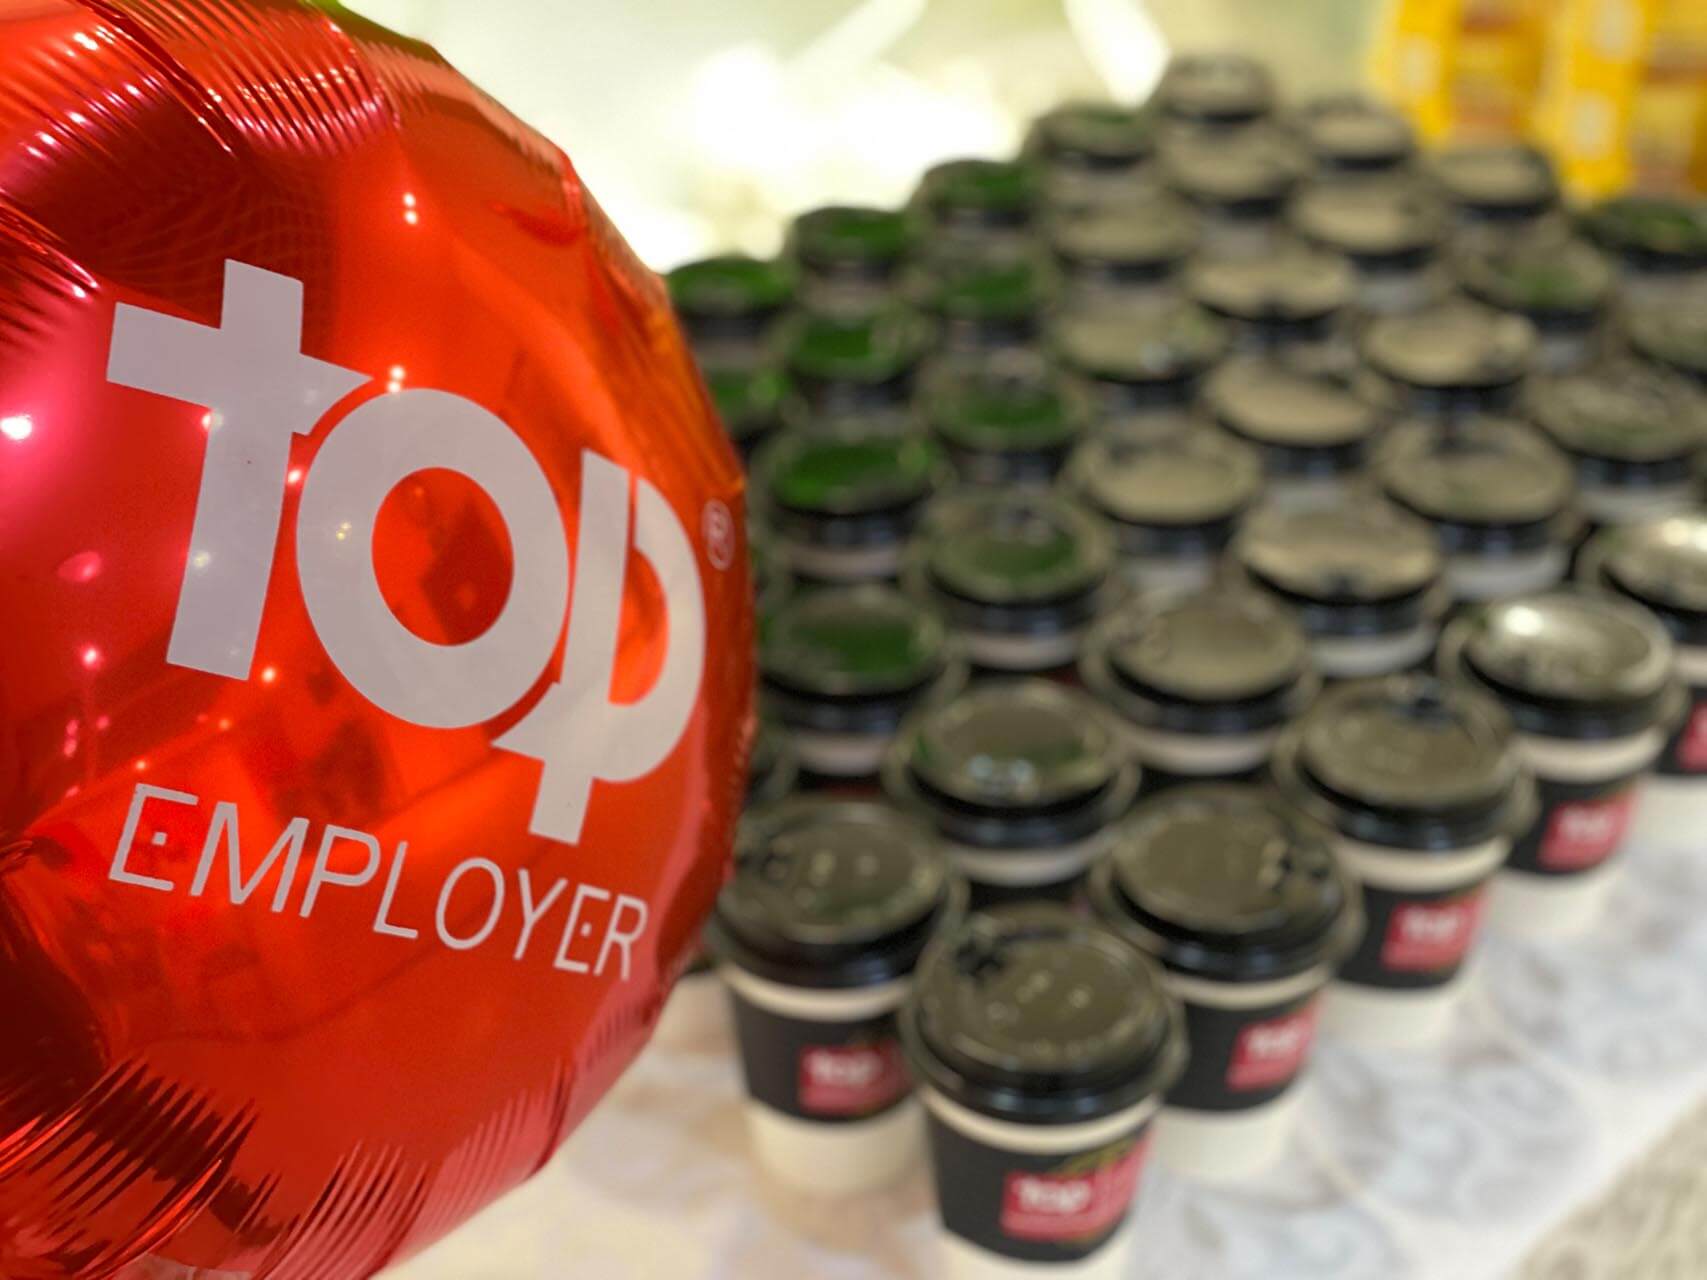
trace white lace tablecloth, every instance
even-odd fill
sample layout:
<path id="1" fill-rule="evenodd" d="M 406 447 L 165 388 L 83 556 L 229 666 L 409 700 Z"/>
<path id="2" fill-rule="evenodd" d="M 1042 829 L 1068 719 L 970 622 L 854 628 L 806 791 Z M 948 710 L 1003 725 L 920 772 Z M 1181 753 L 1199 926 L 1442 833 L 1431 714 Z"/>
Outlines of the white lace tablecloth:
<path id="1" fill-rule="evenodd" d="M 1217 1189 L 1185 1182 L 1153 1162 L 1140 1189 L 1136 1280 L 1459 1280 L 1520 1275 L 1525 1280 L 1646 1280 L 1707 1274 L 1707 1112 L 1681 1124 L 1707 1097 L 1707 834 L 1700 853 L 1634 850 L 1609 917 L 1592 939 L 1542 947 L 1493 938 L 1475 964 L 1465 1008 L 1449 1041 L 1434 1052 L 1366 1053 L 1324 1038 L 1304 1090 L 1300 1129 L 1284 1163 L 1253 1181 Z M 819 1201 L 768 1182 L 746 1157 L 737 1068 L 710 979 L 689 979 L 702 1025 L 654 1044 L 548 1170 L 432 1249 L 388 1274 L 395 1280 L 921 1280 L 933 1276 L 931 1184 L 923 1170 L 889 1192 L 848 1201 Z"/>

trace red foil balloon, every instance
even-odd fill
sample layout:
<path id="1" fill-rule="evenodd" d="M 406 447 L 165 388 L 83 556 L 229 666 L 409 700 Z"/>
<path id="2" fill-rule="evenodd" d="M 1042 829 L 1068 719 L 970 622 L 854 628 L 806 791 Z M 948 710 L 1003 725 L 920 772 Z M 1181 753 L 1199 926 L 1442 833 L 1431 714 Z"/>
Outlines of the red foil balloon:
<path id="1" fill-rule="evenodd" d="M 421 47 L 331 6 L 272 0 L 0 0 L 0 1043 L 0 1276 L 358 1278 L 420 1247 L 541 1166 L 638 1050 L 719 884 L 744 770 L 751 625 L 738 466 L 716 426 L 657 281 L 635 261 L 560 155 Z"/>

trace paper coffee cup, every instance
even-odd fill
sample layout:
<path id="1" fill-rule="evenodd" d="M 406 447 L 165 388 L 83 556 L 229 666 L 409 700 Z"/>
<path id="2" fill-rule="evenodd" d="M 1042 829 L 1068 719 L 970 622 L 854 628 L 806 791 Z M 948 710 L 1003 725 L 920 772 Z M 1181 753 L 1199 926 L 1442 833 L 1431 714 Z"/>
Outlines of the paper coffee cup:
<path id="1" fill-rule="evenodd" d="M 1169 1093 L 1156 1126 L 1156 1156 L 1183 1174 L 1213 1180 L 1240 1177 L 1270 1165 L 1284 1148 L 1291 1130 L 1295 1083 L 1307 1062 L 1314 1035 L 1319 995 L 1362 929 L 1357 889 L 1342 871 L 1325 837 L 1271 792 L 1252 786 L 1200 785 L 1177 788 L 1141 804 L 1117 833 L 1113 851 L 1092 875 L 1088 895 L 1097 917 L 1164 965 L 1167 986 L 1183 1005 L 1189 1053 L 1186 1069 Z"/>
<path id="2" fill-rule="evenodd" d="M 1500 931 L 1530 937 L 1563 937 L 1582 931 L 1598 918 L 1616 882 L 1617 868 L 1613 861 L 1632 830 L 1642 777 L 1663 749 L 1666 733 L 1658 727 L 1638 734 L 1603 741 L 1577 742 L 1527 734 L 1520 737 L 1521 749 L 1537 779 L 1538 815 L 1528 832 L 1516 842 L 1494 889 L 1491 918 Z"/>
<path id="3" fill-rule="evenodd" d="M 1232 559 L 1246 581 L 1297 610 L 1308 637 L 1317 671 L 1328 680 L 1363 679 L 1408 669 L 1428 657 L 1448 602 L 1443 579 L 1444 563 L 1435 532 L 1426 522 L 1381 497 L 1363 494 L 1318 507 L 1289 509 L 1268 505 L 1251 514 L 1232 545 Z"/>
<path id="4" fill-rule="evenodd" d="M 1185 1054 L 1179 1011 L 1150 961 L 1122 939 L 1059 908 L 1029 906 L 977 917 L 931 946 L 901 1020 L 902 1039 L 926 1110 L 941 1222 L 941 1274 L 963 1280 L 1118 1277 L 1130 1266 L 1128 1225 L 1161 1095 L 1177 1076 Z"/>
<path id="5" fill-rule="evenodd" d="M 1675 642 L 1677 671 L 1686 688 L 1685 710 L 1649 775 L 1641 784 L 1631 838 L 1664 848 L 1696 849 L 1707 824 L 1707 515 L 1695 513 L 1603 530 L 1584 547 L 1577 570 L 1583 581 L 1606 588 L 1648 608 L 1658 617 Z"/>
<path id="6" fill-rule="evenodd" d="M 1138 786 L 1139 769 L 1126 751 L 1118 723 L 1094 698 L 1081 691 L 1042 679 L 992 680 L 943 705 L 929 707 L 910 717 L 883 763 L 882 783 L 888 799 L 934 827 L 950 859 L 971 884 L 973 906 L 982 907 L 1023 897 L 1068 898 L 1103 851 L 1111 825 L 1129 808 Z"/>
<path id="7" fill-rule="evenodd" d="M 1430 422 L 1410 422 L 1391 430 L 1379 449 L 1374 468 L 1386 496 L 1433 526 L 1446 556 L 1446 581 L 1451 598 L 1459 604 L 1492 600 L 1551 588 L 1568 572 L 1570 547 L 1580 530 L 1581 519 L 1575 508 L 1575 478 L 1566 456 L 1527 426 L 1506 418 L 1487 417 L 1458 422 L 1446 433 Z"/>
<path id="8" fill-rule="evenodd" d="M 1502 930 L 1529 936 L 1567 936 L 1593 924 L 1614 881 L 1614 859 L 1628 836 L 1640 779 L 1649 770 L 1681 716 L 1685 695 L 1676 675 L 1674 647 L 1658 620 L 1649 612 L 1598 588 L 1569 587 L 1497 603 L 1453 622 L 1442 641 L 1441 668 L 1499 697 L 1519 728 L 1519 749 L 1537 780 L 1540 804 L 1532 824 L 1516 841 L 1494 895 L 1494 921 Z"/>
<path id="9" fill-rule="evenodd" d="M 1219 433 L 1198 430 L 1176 421 L 1153 430 L 1130 425 L 1110 429 L 1078 446 L 1063 473 L 1062 486 L 1106 519 L 1120 550 L 1124 579 L 1141 597 L 1149 593 L 1203 589 L 1212 578 L 1215 562 L 1233 536 L 1238 522 L 1262 494 L 1263 473 L 1257 452 Z"/>
<path id="10" fill-rule="evenodd" d="M 803 796 L 756 810 L 744 820 L 738 837 L 736 870 L 707 929 L 707 943 L 728 989 L 747 1093 L 748 1126 L 756 1157 L 776 1177 L 809 1193 L 844 1194 L 882 1185 L 917 1163 L 920 1119 L 897 1039 L 895 1016 L 908 991 L 911 969 L 935 929 L 963 909 L 964 888 L 943 861 L 931 832 L 880 804 Z"/>
<path id="11" fill-rule="evenodd" d="M 1534 785 L 1524 768 L 1511 722 L 1492 697 L 1414 674 L 1346 685 L 1331 692 L 1281 737 L 1274 758 L 1274 778 L 1288 801 L 1332 831 L 1336 856 L 1362 890 L 1365 932 L 1343 960 L 1323 1008 L 1324 1024 L 1351 1039 L 1380 1045 L 1421 1044 L 1440 1036 L 1453 1011 L 1460 972 L 1479 935 L 1487 884 L 1508 854 L 1513 834 L 1527 827 L 1534 810 Z"/>
<path id="12" fill-rule="evenodd" d="M 1088 509 L 1061 495 L 1025 489 L 970 489 L 943 496 L 930 506 L 912 545 L 901 577 L 908 592 L 931 601 L 948 619 L 972 663 L 989 671 L 1042 672 L 1072 665 L 1091 620 L 1113 604 L 1119 592 L 1115 541 L 1103 522 Z"/>
<path id="13" fill-rule="evenodd" d="M 1263 593 L 1229 587 L 1141 603 L 1099 625 L 1090 636 L 1078 671 L 1086 689 L 1121 716 L 1132 751 L 1144 769 L 1143 790 L 1153 792 L 1181 782 L 1249 779 L 1263 771 L 1280 727 L 1310 704 L 1319 689 L 1306 636 L 1291 612 Z"/>
<path id="14" fill-rule="evenodd" d="M 873 777 L 906 712 L 916 705 L 951 695 L 965 684 L 969 668 L 943 617 L 934 608 L 883 584 L 863 584 L 800 592 L 782 604 L 768 619 L 759 653 L 763 700 L 769 713 L 788 730 L 802 770 L 816 778 L 853 779 Z"/>

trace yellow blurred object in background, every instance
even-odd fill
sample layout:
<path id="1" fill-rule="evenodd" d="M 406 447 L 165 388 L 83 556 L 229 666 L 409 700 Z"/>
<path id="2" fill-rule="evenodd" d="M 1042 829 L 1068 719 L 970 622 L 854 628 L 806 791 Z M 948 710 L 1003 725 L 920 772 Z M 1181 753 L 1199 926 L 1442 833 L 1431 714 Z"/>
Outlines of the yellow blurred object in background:
<path id="1" fill-rule="evenodd" d="M 1593 198 L 1631 187 L 1653 191 L 1701 190 L 1707 183 L 1707 4 L 1700 0 L 1391 0 L 1372 58 L 1375 79 L 1429 141 L 1517 137 L 1538 141 L 1552 150 L 1565 185 L 1578 197 Z"/>

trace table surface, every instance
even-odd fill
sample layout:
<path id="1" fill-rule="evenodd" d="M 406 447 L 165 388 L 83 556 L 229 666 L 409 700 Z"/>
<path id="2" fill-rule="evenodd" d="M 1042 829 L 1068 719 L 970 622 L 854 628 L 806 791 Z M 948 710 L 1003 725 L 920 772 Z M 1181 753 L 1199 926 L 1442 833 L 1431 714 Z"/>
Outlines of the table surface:
<path id="1" fill-rule="evenodd" d="M 1302 1088 L 1299 1129 L 1282 1163 L 1258 1177 L 1216 1188 L 1187 1182 L 1152 1161 L 1140 1189 L 1133 1280 L 1456 1280 L 1514 1275 L 1532 1253 L 1541 1258 L 1568 1218 L 1602 1240 L 1630 1227 L 1616 1184 L 1707 1096 L 1707 839 L 1702 850 L 1631 849 L 1609 914 L 1591 937 L 1542 945 L 1491 937 L 1473 964 L 1463 1008 L 1447 1041 L 1430 1051 L 1363 1052 L 1324 1035 Z M 713 979 L 685 983 L 672 1022 L 545 1172 L 388 1277 L 396 1280 L 924 1280 L 933 1275 L 933 1204 L 923 1168 L 887 1192 L 841 1201 L 810 1197 L 767 1180 L 746 1156 L 737 1065 Z M 1605 1270 L 1545 1270 L 1577 1280 L 1640 1274 L 1608 1265 Z"/>

